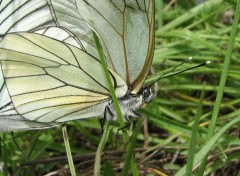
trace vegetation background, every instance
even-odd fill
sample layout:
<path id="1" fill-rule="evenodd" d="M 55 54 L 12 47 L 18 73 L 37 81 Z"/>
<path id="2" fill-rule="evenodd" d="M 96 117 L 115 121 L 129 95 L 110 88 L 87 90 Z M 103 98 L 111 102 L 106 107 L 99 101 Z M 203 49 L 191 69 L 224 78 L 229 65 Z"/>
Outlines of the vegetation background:
<path id="1" fill-rule="evenodd" d="M 135 125 L 131 125 L 127 135 L 133 135 L 126 144 L 123 139 L 122 132 L 116 133 L 119 128 L 118 123 L 110 122 L 109 133 L 107 140 L 101 160 L 101 175 L 116 175 L 120 173 L 130 175 L 157 175 L 162 176 L 183 175 L 240 176 L 240 132 L 239 128 L 240 122 L 240 59 L 239 55 L 240 49 L 240 34 L 235 32 L 240 26 L 234 18 L 239 18 L 239 0 L 210 0 L 197 3 L 193 0 L 156 0 L 156 24 L 155 53 L 151 71 L 147 79 L 146 84 L 150 82 L 183 62 L 184 64 L 176 68 L 172 73 L 186 69 L 210 60 L 212 64 L 160 80 L 154 87 L 156 96 L 152 103 L 139 110 L 146 118 L 140 131 L 138 126 L 141 119 L 136 123 L 136 119 L 131 119 Z M 10 133 L 0 134 L 3 140 L 1 144 L 0 168 L 4 167 L 0 175 L 19 175 L 23 176 L 38 175 L 70 175 L 61 126 L 53 129 L 14 133 L 14 139 Z M 98 149 L 102 134 L 99 122 L 97 118 L 82 120 L 67 123 L 67 131 L 77 175 L 93 175 L 95 164 L 95 153 Z M 193 57 L 191 62 L 185 62 L 188 57 Z"/>

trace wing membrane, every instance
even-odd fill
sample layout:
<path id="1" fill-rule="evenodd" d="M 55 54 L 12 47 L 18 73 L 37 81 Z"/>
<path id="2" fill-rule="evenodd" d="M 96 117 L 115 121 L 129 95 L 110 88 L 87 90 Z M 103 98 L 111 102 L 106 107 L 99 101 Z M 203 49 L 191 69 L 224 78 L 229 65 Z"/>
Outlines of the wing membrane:
<path id="1" fill-rule="evenodd" d="M 154 43 L 153 38 L 154 34 L 154 4 L 153 0 L 85 0 L 77 1 L 77 6 L 75 0 L 4 0 L 0 5 L 0 61 L 2 74 L 0 76 L 2 86 L 0 92 L 0 131 L 40 128 L 52 127 L 66 121 L 102 115 L 111 98 L 102 68 L 98 59 L 98 55 L 92 35 L 92 29 L 97 32 L 102 42 L 104 51 L 107 59 L 112 81 L 114 85 L 116 93 L 119 98 L 124 96 L 130 88 L 131 93 L 137 93 L 140 89 L 151 65 Z M 5 35 L 10 32 L 18 32 L 20 31 L 30 31 L 36 33 L 19 32 Z"/>
<path id="2" fill-rule="evenodd" d="M 93 54 L 95 57 L 98 56 L 96 51 L 95 44 L 92 34 L 92 30 L 88 26 L 82 18 L 79 13 L 74 0 L 11 0 L 3 0 L 0 6 L 0 39 L 7 33 L 25 31 L 34 31 L 38 30 L 39 33 L 47 33 L 43 35 L 50 35 L 51 37 L 58 38 L 59 41 L 61 38 L 57 29 L 52 27 L 54 26 L 64 28 L 72 32 L 76 36 L 73 42 L 80 41 L 82 45 L 81 49 L 85 50 L 89 53 Z M 63 35 L 63 31 L 60 31 L 61 35 Z M 79 47 L 78 44 L 74 46 Z"/>
<path id="3" fill-rule="evenodd" d="M 57 22 L 59 27 L 63 27 L 67 29 L 73 33 L 80 39 L 95 47 L 95 43 L 93 38 L 92 31 L 88 26 L 80 15 L 77 8 L 75 0 L 48 0 L 49 4 L 49 5 L 51 8 L 52 13 L 54 16 L 55 21 Z"/>
<path id="4" fill-rule="evenodd" d="M 0 92 L 0 122 L 1 120 L 0 127 L 0 131 L 11 131 L 22 130 L 37 129 L 41 129 L 46 128 L 53 127 L 60 124 L 61 123 L 45 123 L 33 121 L 29 121 L 29 120 L 25 118 L 17 112 L 8 93 L 7 89 L 5 84 L 2 85 Z M 3 83 L 3 80 L 1 80 L 1 83 Z"/>
<path id="5" fill-rule="evenodd" d="M 93 0 L 84 0 L 80 1 L 76 1 L 80 14 L 93 30 L 97 32 L 102 40 L 103 47 L 108 61 L 108 65 L 122 77 L 128 84 L 132 93 L 137 93 L 140 89 L 151 65 L 154 43 L 153 39 L 154 37 L 154 4 L 153 0 L 129 0 L 127 1 L 123 0 L 119 1 L 101 0 L 97 1 Z"/>
<path id="6" fill-rule="evenodd" d="M 53 20 L 52 14 L 49 8 L 47 1 L 43 0 L 17 0 L 11 1 L 13 0 L 4 0 L 0 6 L 0 14 L 1 12 L 0 20 L 0 34 L 3 35 L 10 32 L 21 31 L 29 31 L 37 28 L 41 26 L 42 27 L 56 25 L 54 21 Z"/>
<path id="7" fill-rule="evenodd" d="M 0 44 L 0 60 L 4 81 L 10 98 L 7 104 L 11 104 L 14 114 L 18 118 L 19 122 L 24 119 L 36 123 L 37 126 L 31 126 L 36 127 L 42 126 L 37 124 L 45 124 L 54 125 L 65 121 L 102 115 L 106 106 L 110 99 L 110 95 L 101 64 L 97 59 L 87 53 L 72 45 L 58 41 L 54 39 L 38 34 L 22 32 L 17 34 L 9 34 L 4 37 Z M 109 68 L 118 98 L 124 96 L 127 91 L 127 87 L 124 81 L 113 71 Z M 3 115 L 12 115 L 8 111 Z M 0 119 L 7 119 L 0 115 Z"/>

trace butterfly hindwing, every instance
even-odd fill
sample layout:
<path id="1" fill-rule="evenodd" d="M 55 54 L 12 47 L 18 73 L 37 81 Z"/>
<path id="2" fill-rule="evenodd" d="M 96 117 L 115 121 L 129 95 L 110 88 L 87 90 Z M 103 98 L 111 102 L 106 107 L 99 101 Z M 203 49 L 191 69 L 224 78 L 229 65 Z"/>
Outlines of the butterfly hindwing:
<path id="1" fill-rule="evenodd" d="M 27 119 L 31 121 L 46 123 L 63 122 L 76 119 L 98 116 L 102 114 L 106 106 L 110 99 L 109 91 L 100 62 L 95 58 L 87 53 L 72 45 L 60 42 L 54 39 L 34 33 L 19 33 L 15 34 L 7 34 L 1 42 L 0 51 L 1 66 L 6 86 L 12 101 L 13 105 L 17 112 Z M 116 91 L 120 97 L 126 93 L 127 89 L 125 83 L 117 74 L 110 70 Z M 65 53 L 58 53 L 59 49 Z M 15 42 L 17 39 L 18 43 Z"/>
<path id="2" fill-rule="evenodd" d="M 0 20 L 0 35 L 3 35 L 7 33 L 19 31 L 30 31 L 35 29 L 41 26 L 43 27 L 55 25 L 55 23 L 52 17 L 52 13 L 51 12 L 48 4 L 47 1 L 31 0 L 16 0 L 12 1 L 8 0 L 3 0 L 0 6 L 0 13 L 1 11 Z"/>
<path id="3" fill-rule="evenodd" d="M 92 31 L 85 22 L 80 15 L 74 0 L 16 0 L 12 1 L 8 0 L 3 0 L 0 6 L 0 40 L 7 33 L 17 32 L 24 31 L 29 31 L 34 32 L 38 29 L 39 33 L 44 32 L 50 33 L 53 32 L 55 36 L 61 40 L 60 36 L 56 36 L 59 34 L 56 28 L 51 27 L 60 27 L 66 29 L 72 33 L 83 43 L 85 48 L 89 48 L 91 49 L 95 47 L 95 43 L 93 38 Z M 92 50 L 89 50 L 89 53 L 92 53 Z M 48 30 L 50 26 L 52 29 Z M 61 30 L 61 35 L 63 34 Z"/>
<path id="4" fill-rule="evenodd" d="M 0 127 L 0 131 L 9 131 L 22 130 L 37 129 L 41 129 L 46 128 L 53 127 L 60 124 L 61 123 L 45 123 L 33 121 L 31 121 L 25 118 L 20 114 L 15 109 L 10 96 L 7 89 L 5 84 L 2 84 L 2 86 L 0 92 L 0 122 L 1 120 Z M 3 83 L 3 80 L 1 80 L 1 83 Z"/>

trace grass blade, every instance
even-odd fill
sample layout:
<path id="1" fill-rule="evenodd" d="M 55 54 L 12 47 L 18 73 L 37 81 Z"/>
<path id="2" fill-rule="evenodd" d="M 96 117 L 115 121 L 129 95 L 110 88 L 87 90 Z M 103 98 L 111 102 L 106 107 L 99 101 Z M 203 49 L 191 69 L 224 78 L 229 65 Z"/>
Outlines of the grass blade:
<path id="1" fill-rule="evenodd" d="M 200 161 L 205 158 L 207 154 L 215 144 L 220 137 L 231 127 L 237 123 L 239 123 L 240 121 L 240 116 L 236 117 L 236 118 L 229 122 L 224 126 L 209 140 L 195 156 L 194 159 L 193 166 L 196 166 Z M 184 166 L 174 175 L 177 176 L 185 176 L 186 172 L 186 166 Z"/>
<path id="2" fill-rule="evenodd" d="M 109 121 L 107 121 L 104 126 L 104 132 L 99 145 L 97 150 L 95 158 L 94 171 L 94 175 L 96 176 L 100 176 L 101 174 L 100 175 L 101 167 L 101 155 L 105 145 L 107 141 L 110 129 L 109 125 Z"/>
<path id="3" fill-rule="evenodd" d="M 219 85 L 216 99 L 212 115 L 211 120 L 209 126 L 207 140 L 210 140 L 214 134 L 215 132 L 215 128 L 219 112 L 221 105 L 223 95 L 228 73 L 230 63 L 233 49 L 234 48 L 235 38 L 237 34 L 238 29 L 238 25 L 240 17 L 240 0 L 237 1 L 236 11 L 232 28 L 230 35 L 230 38 L 228 43 L 227 50 L 225 57 L 223 68 L 221 76 Z M 200 167 L 199 174 L 197 175 L 202 176 L 205 169 L 207 160 L 207 154 L 205 158 L 204 158 Z"/>
<path id="4" fill-rule="evenodd" d="M 203 90 L 201 94 L 200 101 L 198 104 L 197 114 L 196 115 L 196 119 L 192 127 L 192 136 L 190 140 L 189 149 L 188 157 L 187 159 L 186 176 L 192 176 L 193 163 L 194 159 L 194 158 L 196 147 L 198 135 L 199 124 L 200 118 L 202 114 L 203 103 L 204 93 L 204 87 Z"/>
<path id="5" fill-rule="evenodd" d="M 76 176 L 76 174 L 73 161 L 71 153 L 71 150 L 69 142 L 68 137 L 66 126 L 65 125 L 62 129 L 64 141 L 66 149 L 67 156 L 68 160 L 69 168 L 70 168 L 71 176 Z"/>

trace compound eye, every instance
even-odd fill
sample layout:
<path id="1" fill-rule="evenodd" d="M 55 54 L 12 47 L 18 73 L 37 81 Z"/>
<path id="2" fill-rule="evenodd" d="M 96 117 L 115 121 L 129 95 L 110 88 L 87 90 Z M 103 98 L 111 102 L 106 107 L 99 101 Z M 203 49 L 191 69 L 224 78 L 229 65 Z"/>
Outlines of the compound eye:
<path id="1" fill-rule="evenodd" d="M 145 89 L 143 92 L 143 97 L 145 98 L 149 97 L 150 93 L 151 93 L 150 90 L 151 89 Z"/>
<path id="2" fill-rule="evenodd" d="M 153 97 L 153 93 L 151 89 L 149 88 L 147 88 L 143 90 L 143 96 L 144 100 L 146 103 L 150 103 L 151 102 Z"/>

